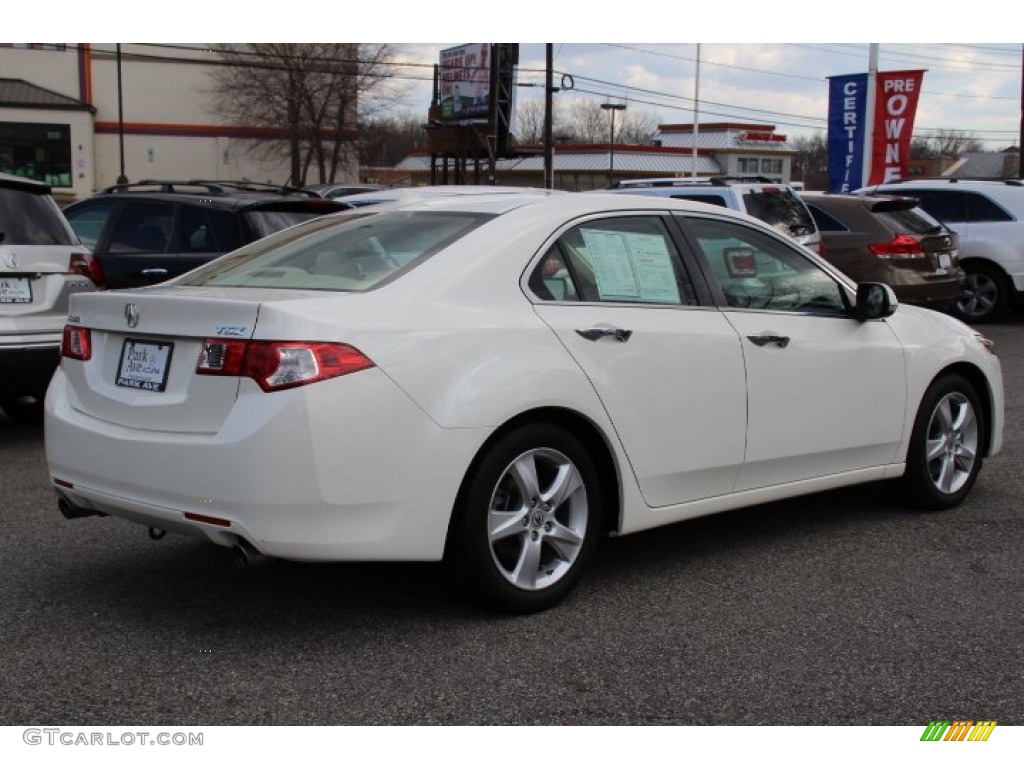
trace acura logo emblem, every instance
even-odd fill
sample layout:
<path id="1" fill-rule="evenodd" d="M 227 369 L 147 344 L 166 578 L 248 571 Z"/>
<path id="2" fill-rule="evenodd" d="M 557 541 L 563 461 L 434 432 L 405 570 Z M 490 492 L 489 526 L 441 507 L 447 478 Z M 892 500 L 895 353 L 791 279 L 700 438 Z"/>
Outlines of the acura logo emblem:
<path id="1" fill-rule="evenodd" d="M 6 267 L 13 270 L 18 268 L 19 264 L 19 258 L 14 254 L 4 254 L 4 263 Z"/>
<path id="2" fill-rule="evenodd" d="M 132 328 L 136 327 L 139 323 L 140 315 L 139 309 L 135 303 L 127 303 L 125 306 L 124 315 L 128 326 Z"/>

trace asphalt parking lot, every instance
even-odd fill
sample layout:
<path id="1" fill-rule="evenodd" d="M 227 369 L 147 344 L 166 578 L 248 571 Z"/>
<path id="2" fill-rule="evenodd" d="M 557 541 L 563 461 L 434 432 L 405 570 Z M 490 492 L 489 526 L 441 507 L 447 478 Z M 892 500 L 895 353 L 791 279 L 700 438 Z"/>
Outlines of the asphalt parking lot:
<path id="1" fill-rule="evenodd" d="M 1024 543 L 1022 454 L 1024 450 L 1024 316 L 983 328 L 994 339 L 1005 370 L 1008 427 L 1003 454 L 987 463 L 971 496 L 960 509 L 930 515 L 907 511 L 892 499 L 885 484 L 838 491 L 757 507 L 603 543 L 592 571 L 566 604 L 544 614 L 514 618 L 481 613 L 449 590 L 442 569 L 433 565 L 321 565 L 276 563 L 239 573 L 225 550 L 178 536 L 151 542 L 144 528 L 110 518 L 62 519 L 47 481 L 41 428 L 0 420 L 0 489 L 4 523 L 0 536 L 0 725 L 348 725 L 352 724 L 639 725 L 921 725 L 936 719 L 996 720 L 1001 724 L 1024 725 L 1024 687 L 1020 683 L 1020 661 L 1024 656 L 1024 575 L 1020 566 Z"/>

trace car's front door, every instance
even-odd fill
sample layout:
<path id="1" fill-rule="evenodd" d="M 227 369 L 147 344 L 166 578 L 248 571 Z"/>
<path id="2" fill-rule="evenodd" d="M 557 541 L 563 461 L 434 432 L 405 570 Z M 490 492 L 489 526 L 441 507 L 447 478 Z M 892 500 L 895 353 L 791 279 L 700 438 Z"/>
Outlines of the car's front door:
<path id="1" fill-rule="evenodd" d="M 724 494 L 732 490 L 743 460 L 746 421 L 746 390 L 740 340 L 720 311 L 698 305 L 695 287 L 677 252 L 665 220 L 655 215 L 597 217 L 568 229 L 552 244 L 530 277 L 529 286 L 536 299 L 535 312 L 551 327 L 592 383 L 625 449 L 646 503 L 658 507 Z"/>
<path id="2" fill-rule="evenodd" d="M 722 292 L 723 314 L 741 338 L 747 380 L 748 420 L 744 466 L 735 489 L 747 490 L 894 463 L 903 432 L 906 393 L 904 351 L 885 320 L 862 322 L 848 316 L 840 282 L 796 246 L 766 232 L 741 223 L 691 214 L 685 220 Z"/>

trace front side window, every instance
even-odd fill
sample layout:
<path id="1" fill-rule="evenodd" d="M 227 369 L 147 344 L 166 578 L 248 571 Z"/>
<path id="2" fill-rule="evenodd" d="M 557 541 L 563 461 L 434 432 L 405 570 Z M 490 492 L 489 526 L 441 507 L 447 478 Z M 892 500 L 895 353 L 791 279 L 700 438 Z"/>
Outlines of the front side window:
<path id="1" fill-rule="evenodd" d="M 548 251 L 530 277 L 529 285 L 538 298 L 548 300 L 679 305 L 696 305 L 694 289 L 681 264 L 678 253 L 663 222 L 658 217 L 642 216 L 599 219 L 576 226 L 565 232 Z"/>
<path id="2" fill-rule="evenodd" d="M 766 233 L 735 222 L 695 217 L 686 218 L 724 294 L 728 306 L 738 308 L 834 315 L 846 315 L 846 306 L 840 285 L 833 277 L 796 248 Z"/>

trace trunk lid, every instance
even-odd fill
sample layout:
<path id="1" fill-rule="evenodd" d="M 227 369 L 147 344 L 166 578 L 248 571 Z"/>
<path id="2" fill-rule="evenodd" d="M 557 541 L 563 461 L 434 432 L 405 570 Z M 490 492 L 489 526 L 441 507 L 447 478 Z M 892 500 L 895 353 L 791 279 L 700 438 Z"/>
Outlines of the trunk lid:
<path id="1" fill-rule="evenodd" d="M 138 291 L 112 291 L 74 296 L 68 318 L 70 324 L 90 328 L 92 350 L 90 360 L 62 359 L 62 367 L 71 384 L 72 407 L 90 416 L 126 427 L 174 432 L 216 433 L 237 399 L 240 378 L 228 376 L 196 376 L 195 371 L 203 342 L 208 338 L 248 339 L 253 337 L 261 305 L 269 298 L 263 290 L 162 286 Z M 274 302 L 309 295 L 305 292 L 275 291 Z"/>

